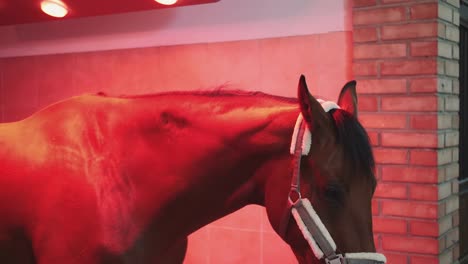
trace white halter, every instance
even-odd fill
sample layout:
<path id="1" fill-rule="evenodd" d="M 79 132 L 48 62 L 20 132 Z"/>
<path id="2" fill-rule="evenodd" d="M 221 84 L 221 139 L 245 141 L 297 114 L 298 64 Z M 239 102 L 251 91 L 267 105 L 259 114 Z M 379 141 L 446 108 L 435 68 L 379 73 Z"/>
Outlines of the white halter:
<path id="1" fill-rule="evenodd" d="M 354 253 L 348 253 L 344 256 L 336 253 L 337 246 L 327 229 L 316 212 L 308 199 L 300 197 L 299 180 L 295 185 L 293 177 L 292 190 L 299 194 L 299 199 L 295 202 L 291 201 L 291 197 L 289 197 L 290 209 L 293 216 L 300 230 L 313 252 L 317 259 L 325 259 L 325 262 L 331 264 L 343 264 L 366 263 L 370 264 L 379 263 L 386 263 L 386 257 L 382 254 L 370 252 Z M 290 153 L 297 157 L 300 166 L 300 155 L 305 156 L 309 154 L 312 141 L 312 135 L 307 126 L 303 124 L 303 115 L 299 114 L 295 125 L 290 148 Z M 325 101 L 318 99 L 326 113 L 331 110 L 340 108 L 336 103 L 329 101 Z M 298 141 L 298 136 L 303 133 L 302 140 Z M 296 176 L 300 177 L 299 167 Z M 298 147 L 300 147 L 300 153 Z M 311 231 L 311 229 L 316 231 Z"/>
<path id="2" fill-rule="evenodd" d="M 305 156 L 309 153 L 312 141 L 312 136 L 310 130 L 306 127 L 303 138 L 302 139 L 302 155 Z M 303 120 L 303 117 L 301 113 L 297 118 L 294 130 L 290 147 L 290 154 L 294 155 L 295 146 L 300 126 Z M 318 99 L 319 103 L 321 103 L 322 106 L 326 113 L 333 109 L 338 109 L 340 108 L 335 102 Z"/>

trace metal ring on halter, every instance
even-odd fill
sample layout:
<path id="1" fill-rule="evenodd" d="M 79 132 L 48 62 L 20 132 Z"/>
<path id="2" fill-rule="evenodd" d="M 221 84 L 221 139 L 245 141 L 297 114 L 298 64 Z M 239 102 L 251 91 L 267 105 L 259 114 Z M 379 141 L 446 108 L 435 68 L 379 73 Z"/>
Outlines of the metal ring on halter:
<path id="1" fill-rule="evenodd" d="M 288 200 L 291 207 L 292 206 L 298 203 L 302 198 L 300 190 L 299 191 L 298 186 L 292 185 L 288 196 Z M 294 196 L 296 197 L 291 197 Z"/>

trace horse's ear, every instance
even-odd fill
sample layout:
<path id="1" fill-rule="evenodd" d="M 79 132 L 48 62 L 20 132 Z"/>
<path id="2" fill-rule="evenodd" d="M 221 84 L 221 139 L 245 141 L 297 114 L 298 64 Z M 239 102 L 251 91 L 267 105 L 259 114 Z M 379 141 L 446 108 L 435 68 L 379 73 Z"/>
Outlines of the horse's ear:
<path id="1" fill-rule="evenodd" d="M 331 124 L 330 125 L 330 120 L 328 114 L 324 110 L 322 106 L 310 93 L 308 89 L 304 75 L 301 75 L 298 86 L 298 94 L 299 104 L 302 115 L 304 119 L 307 123 L 311 132 L 319 128 L 329 128 Z"/>
<path id="2" fill-rule="evenodd" d="M 352 114 L 357 118 L 358 114 L 358 102 L 356 90 L 356 81 L 353 80 L 345 84 L 340 93 L 338 100 L 338 104 L 340 108 Z"/>

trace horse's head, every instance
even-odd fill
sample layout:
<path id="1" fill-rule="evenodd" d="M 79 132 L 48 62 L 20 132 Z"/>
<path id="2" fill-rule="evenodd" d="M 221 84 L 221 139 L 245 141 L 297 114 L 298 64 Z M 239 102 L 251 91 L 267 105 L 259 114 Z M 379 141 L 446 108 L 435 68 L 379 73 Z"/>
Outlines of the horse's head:
<path id="1" fill-rule="evenodd" d="M 374 159 L 367 134 L 357 119 L 357 99 L 354 81 L 346 84 L 341 91 L 336 108 L 326 112 L 322 104 L 309 93 L 304 77 L 300 78 L 298 90 L 299 105 L 303 119 L 303 130 L 309 130 L 311 135 L 310 151 L 304 153 L 296 152 L 296 159 L 293 154 L 287 159 L 295 159 L 293 167 L 299 165 L 299 173 L 295 176 L 294 169 L 285 170 L 279 167 L 271 171 L 272 175 L 266 185 L 266 196 L 265 203 L 270 221 L 275 229 L 291 247 L 300 263 L 321 263 L 331 249 L 350 258 L 355 257 L 361 260 L 347 260 L 347 263 L 359 263 L 364 259 L 371 259 L 368 264 L 376 260 L 385 261 L 382 255 L 366 253 L 360 254 L 348 254 L 359 252 L 375 252 L 372 225 L 371 200 L 376 186 L 376 180 L 374 176 Z M 297 195 L 310 201 L 310 205 L 297 204 L 300 199 Z M 295 190 L 296 177 L 300 180 L 300 188 Z M 322 238 L 326 242 L 319 242 Z M 319 226 L 323 223 L 325 228 Z M 297 130 L 300 125 L 295 125 Z M 300 141 L 297 147 L 301 146 Z"/>

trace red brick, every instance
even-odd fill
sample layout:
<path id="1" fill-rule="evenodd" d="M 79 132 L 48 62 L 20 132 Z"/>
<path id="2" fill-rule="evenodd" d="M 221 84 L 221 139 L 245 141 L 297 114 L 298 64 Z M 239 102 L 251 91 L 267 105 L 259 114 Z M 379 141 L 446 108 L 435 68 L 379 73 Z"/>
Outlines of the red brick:
<path id="1" fill-rule="evenodd" d="M 411 116 L 410 117 L 410 127 L 414 129 L 427 130 L 437 130 L 438 124 L 438 119 L 437 115 L 413 115 Z"/>
<path id="2" fill-rule="evenodd" d="M 420 218 L 433 219 L 437 218 L 437 203 L 426 203 L 409 201 L 387 200 L 380 201 L 381 205 L 382 214 L 388 216 L 398 216 Z"/>
<path id="3" fill-rule="evenodd" d="M 373 150 L 376 163 L 381 164 L 407 164 L 408 162 L 408 150 L 404 149 L 381 148 L 374 148 L 374 150 Z"/>
<path id="4" fill-rule="evenodd" d="M 407 254 L 397 254 L 385 252 L 385 256 L 387 260 L 387 263 L 392 264 L 405 264 L 409 263 L 407 261 L 408 257 Z"/>
<path id="5" fill-rule="evenodd" d="M 379 215 L 380 211 L 379 205 L 379 201 L 375 199 L 373 199 L 372 202 L 372 215 Z"/>
<path id="6" fill-rule="evenodd" d="M 410 55 L 413 56 L 434 56 L 434 57 L 438 55 L 437 41 L 432 41 L 430 42 L 411 42 L 410 45 Z"/>
<path id="7" fill-rule="evenodd" d="M 374 27 L 370 28 L 354 28 L 353 31 L 353 41 L 356 42 L 370 42 L 377 41 L 377 29 Z"/>
<path id="8" fill-rule="evenodd" d="M 390 8 L 383 8 L 366 10 L 354 11 L 353 14 L 353 24 L 356 25 L 381 24 L 379 23 L 394 22 L 401 21 L 405 20 L 405 7 L 392 7 Z"/>
<path id="9" fill-rule="evenodd" d="M 402 75 L 406 76 L 411 75 L 437 74 L 437 62 L 434 58 L 434 60 L 414 60 L 392 61 L 384 61 L 381 66 L 381 74 L 385 76 L 393 75 L 397 75 L 401 76 Z"/>
<path id="10" fill-rule="evenodd" d="M 434 185 L 410 185 L 410 199 L 415 200 L 438 201 L 438 187 Z"/>
<path id="11" fill-rule="evenodd" d="M 354 0 L 352 1 L 353 3 L 353 7 L 357 7 L 370 6 L 376 5 L 376 0 Z"/>
<path id="12" fill-rule="evenodd" d="M 390 96 L 382 97 L 381 102 L 381 107 L 382 111 L 426 111 L 438 111 L 438 101 L 436 95 L 419 95 L 417 96 Z"/>
<path id="13" fill-rule="evenodd" d="M 373 217 L 373 230 L 375 233 L 379 233 L 400 234 L 406 234 L 407 232 L 407 223 L 405 220 L 399 219 L 393 219 L 377 217 Z"/>
<path id="14" fill-rule="evenodd" d="M 407 198 L 407 188 L 405 184 L 384 183 L 380 182 L 377 186 L 376 191 L 374 196 L 377 198 L 392 198 L 403 199 Z"/>
<path id="15" fill-rule="evenodd" d="M 406 56 L 406 44 L 398 43 L 394 43 L 390 44 L 368 44 L 354 45 L 354 51 L 353 55 L 355 59 L 367 59 L 390 58 L 400 58 Z"/>
<path id="16" fill-rule="evenodd" d="M 359 94 L 358 110 L 361 111 L 377 111 L 378 109 L 378 98 L 375 96 L 363 96 Z M 359 83 L 361 82 L 358 82 L 358 88 L 357 88 L 359 91 Z"/>
<path id="17" fill-rule="evenodd" d="M 409 24 L 389 25 L 382 26 L 381 32 L 381 36 L 382 40 L 412 39 L 416 38 L 433 37 L 437 37 L 438 27 L 436 22 L 432 22 L 428 23 L 413 23 Z"/>
<path id="18" fill-rule="evenodd" d="M 433 93 L 437 92 L 437 79 L 435 78 L 422 78 L 420 79 L 414 79 L 410 81 L 410 92 L 413 93 Z"/>
<path id="19" fill-rule="evenodd" d="M 371 61 L 369 62 L 354 62 L 353 65 L 353 72 L 355 76 L 377 76 L 378 72 L 378 65 L 377 61 Z"/>
<path id="20" fill-rule="evenodd" d="M 438 17 L 438 4 L 436 3 L 423 3 L 425 4 L 420 4 L 414 5 L 410 7 L 410 18 L 413 19 L 432 19 L 430 18 L 437 19 Z"/>
<path id="21" fill-rule="evenodd" d="M 413 220 L 415 221 L 410 221 L 410 232 L 412 235 L 427 236 L 434 237 L 438 237 L 439 233 L 439 223 L 436 221 L 421 221 Z"/>
<path id="22" fill-rule="evenodd" d="M 382 166 L 382 181 L 399 182 L 426 183 L 437 183 L 438 179 L 438 171 L 437 167 L 412 167 L 390 166 Z"/>
<path id="23" fill-rule="evenodd" d="M 438 256 L 411 256 L 410 261 L 411 264 L 439 264 L 439 258 L 438 257 Z M 440 263 L 440 264 L 444 264 L 442 263 Z"/>
<path id="24" fill-rule="evenodd" d="M 370 141 L 372 146 L 378 146 L 380 143 L 379 137 L 379 133 L 374 131 L 367 131 Z"/>
<path id="25" fill-rule="evenodd" d="M 415 165 L 436 166 L 437 166 L 438 162 L 438 153 L 434 150 L 411 150 L 410 153 L 410 164 Z"/>
<path id="26" fill-rule="evenodd" d="M 363 113 L 359 115 L 359 119 L 364 127 L 369 128 L 389 128 L 400 129 L 406 127 L 406 115 L 398 114 L 385 114 Z"/>
<path id="27" fill-rule="evenodd" d="M 413 253 L 430 254 L 438 254 L 438 241 L 434 239 L 413 237 L 399 236 L 382 235 L 382 246 L 384 250 Z"/>
<path id="28" fill-rule="evenodd" d="M 407 89 L 406 88 L 406 79 L 366 79 L 364 80 L 359 80 L 358 87 L 359 93 L 366 94 L 387 94 L 402 93 L 406 93 Z"/>
<path id="29" fill-rule="evenodd" d="M 398 133 L 396 132 L 381 132 L 381 142 L 382 146 L 389 147 L 407 147 L 430 148 L 434 148 L 438 147 L 438 135 L 435 133 L 427 133 L 405 132 Z"/>
<path id="30" fill-rule="evenodd" d="M 429 148 L 434 148 L 438 147 L 438 135 L 434 133 L 424 133 L 404 132 L 400 133 L 394 132 L 382 132 L 380 137 L 382 146 L 389 147 L 406 147 Z"/>

